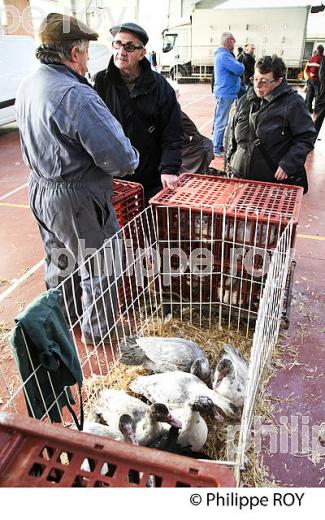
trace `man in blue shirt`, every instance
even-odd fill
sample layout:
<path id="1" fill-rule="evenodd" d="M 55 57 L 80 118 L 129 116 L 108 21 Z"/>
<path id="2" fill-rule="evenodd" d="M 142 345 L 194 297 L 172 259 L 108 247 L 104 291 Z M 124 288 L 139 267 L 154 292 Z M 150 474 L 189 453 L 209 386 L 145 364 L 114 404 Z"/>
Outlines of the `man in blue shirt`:
<path id="1" fill-rule="evenodd" d="M 234 46 L 236 41 L 232 33 L 228 32 L 224 32 L 221 37 L 221 45 L 217 50 L 215 55 L 214 70 L 215 83 L 214 84 L 214 94 L 216 98 L 216 107 L 213 128 L 214 158 L 210 166 L 219 168 L 220 164 L 216 164 L 223 156 L 222 150 L 224 133 L 227 124 L 231 106 L 240 89 L 240 78 L 245 69 L 244 65 L 238 62 L 233 53 Z"/>

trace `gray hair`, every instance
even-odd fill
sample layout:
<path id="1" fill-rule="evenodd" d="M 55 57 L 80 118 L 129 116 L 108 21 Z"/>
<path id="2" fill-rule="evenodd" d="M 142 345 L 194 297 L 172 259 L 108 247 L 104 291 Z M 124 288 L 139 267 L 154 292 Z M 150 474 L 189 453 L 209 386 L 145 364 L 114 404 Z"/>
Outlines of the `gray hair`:
<path id="1" fill-rule="evenodd" d="M 223 32 L 221 36 L 221 45 L 225 45 L 223 44 L 225 43 L 227 39 L 232 38 L 233 38 L 233 34 L 232 33 L 227 31 L 228 32 Z"/>
<path id="2" fill-rule="evenodd" d="M 77 48 L 79 52 L 83 52 L 87 46 L 87 40 L 77 40 L 64 43 L 60 44 L 48 44 L 40 45 L 36 50 L 35 54 L 37 59 L 44 63 L 49 64 L 59 64 L 71 59 L 71 51 L 73 47 Z"/>

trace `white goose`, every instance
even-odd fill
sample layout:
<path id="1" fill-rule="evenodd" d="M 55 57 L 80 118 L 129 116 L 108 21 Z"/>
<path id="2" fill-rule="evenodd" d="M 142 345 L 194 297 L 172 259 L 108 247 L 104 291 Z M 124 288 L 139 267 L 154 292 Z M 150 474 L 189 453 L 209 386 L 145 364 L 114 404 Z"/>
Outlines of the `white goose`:
<path id="1" fill-rule="evenodd" d="M 119 419 L 118 428 L 113 427 L 109 426 L 103 422 L 98 422 L 91 420 L 85 420 L 82 432 L 98 435 L 109 438 L 119 441 L 124 441 L 136 445 L 138 444 L 135 435 L 136 426 L 134 420 L 127 414 L 123 414 Z M 99 415 L 97 419 L 103 420 Z"/>
<path id="2" fill-rule="evenodd" d="M 138 444 L 143 445 L 148 445 L 168 426 L 161 423 L 166 423 L 178 427 L 182 427 L 181 423 L 172 416 L 165 404 L 158 402 L 149 406 L 138 399 L 129 395 L 124 391 L 112 389 L 105 389 L 100 392 L 99 400 L 95 408 L 95 414 L 101 416 L 110 427 L 117 428 L 121 414 L 127 414 L 131 417 L 135 424 L 135 438 Z"/>
<path id="3" fill-rule="evenodd" d="M 242 407 L 244 403 L 248 376 L 248 364 L 239 351 L 233 346 L 229 344 L 225 344 L 223 348 L 223 354 L 212 376 L 212 389 L 229 400 L 237 406 Z"/>
<path id="4" fill-rule="evenodd" d="M 162 337 L 151 336 L 147 337 L 131 337 L 122 342 L 121 348 L 122 352 L 121 362 L 128 365 L 140 365 L 149 370 L 156 373 L 179 370 L 193 373 L 202 380 L 207 381 L 210 376 L 210 371 L 209 362 L 205 353 L 197 343 L 183 338 L 175 337 Z"/>
<path id="5" fill-rule="evenodd" d="M 192 401 L 185 404 L 182 408 L 173 409 L 173 416 L 181 422 L 182 426 L 178 438 L 178 444 L 182 447 L 187 448 L 193 451 L 198 451 L 203 447 L 206 442 L 208 434 L 208 428 L 205 421 L 200 414 L 204 413 L 212 416 L 219 421 L 220 416 L 216 407 L 210 398 L 205 396 L 198 396 Z"/>
<path id="6" fill-rule="evenodd" d="M 132 391 L 147 398 L 151 402 L 155 402 L 159 401 L 164 403 L 172 410 L 183 407 L 189 402 L 193 401 L 197 397 L 202 396 L 209 397 L 213 403 L 218 408 L 222 410 L 224 414 L 230 417 L 238 417 L 239 411 L 238 407 L 231 403 L 228 399 L 211 389 L 198 378 L 194 375 L 179 371 L 168 372 L 146 376 L 139 376 L 131 382 L 130 387 Z"/>

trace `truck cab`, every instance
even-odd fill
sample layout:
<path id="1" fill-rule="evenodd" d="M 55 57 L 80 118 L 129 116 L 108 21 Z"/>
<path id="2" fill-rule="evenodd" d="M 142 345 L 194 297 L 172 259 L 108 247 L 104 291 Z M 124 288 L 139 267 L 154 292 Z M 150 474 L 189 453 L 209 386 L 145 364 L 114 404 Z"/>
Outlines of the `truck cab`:
<path id="1" fill-rule="evenodd" d="M 191 24 L 184 24 L 164 30 L 162 36 L 162 52 L 160 55 L 160 65 L 163 73 L 167 74 L 173 79 L 178 79 L 190 76 L 191 74 L 191 59 L 192 55 L 191 36 Z"/>

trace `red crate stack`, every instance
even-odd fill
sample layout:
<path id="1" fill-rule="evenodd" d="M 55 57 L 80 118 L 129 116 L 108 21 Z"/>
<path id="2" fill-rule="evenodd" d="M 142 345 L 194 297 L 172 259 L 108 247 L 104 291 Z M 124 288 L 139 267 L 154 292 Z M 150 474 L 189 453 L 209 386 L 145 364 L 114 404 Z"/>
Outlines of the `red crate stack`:
<path id="1" fill-rule="evenodd" d="M 208 276 L 203 276 L 198 273 L 183 273 L 178 277 L 173 275 L 169 278 L 173 293 L 180 294 L 181 299 L 196 301 L 214 301 L 242 307 L 257 310 L 259 301 L 266 277 L 253 277 L 244 266 L 244 256 L 239 253 L 242 249 L 246 254 L 249 250 L 255 250 L 251 271 L 257 272 L 263 264 L 263 258 L 258 256 L 258 252 L 271 255 L 279 238 L 290 221 L 293 225 L 291 247 L 294 245 L 297 225 L 303 194 L 302 188 L 289 185 L 249 181 L 185 173 L 180 176 L 178 187 L 172 191 L 166 188 L 152 198 L 150 202 L 156 212 L 158 236 L 161 251 L 165 248 L 181 248 L 187 257 L 200 248 L 207 250 L 213 259 L 213 272 Z M 174 255 L 170 260 L 169 268 L 172 273 L 180 267 L 178 258 Z"/>
<path id="2" fill-rule="evenodd" d="M 113 179 L 113 195 L 112 200 L 117 216 L 119 223 L 121 227 L 128 223 L 144 209 L 144 191 L 142 185 L 134 182 L 124 181 Z"/>
<path id="3" fill-rule="evenodd" d="M 113 195 L 112 200 L 119 224 L 120 224 L 121 228 L 132 221 L 139 213 L 144 210 L 144 190 L 142 185 L 134 182 L 124 181 L 113 179 Z M 129 305 L 132 301 L 132 287 L 135 294 L 135 280 L 134 276 L 131 277 L 125 276 L 122 285 L 119 290 L 120 300 Z M 132 222 L 125 230 L 123 234 L 125 239 L 134 239 L 136 244 L 136 234 L 138 230 L 138 226 L 137 222 Z"/>
<path id="4" fill-rule="evenodd" d="M 71 430 L 58 426 L 44 423 L 34 419 L 12 414 L 0 413 L 0 487 L 146 487 L 150 481 L 156 487 L 235 487 L 233 472 L 227 467 L 147 448 L 135 446 L 122 442 L 118 442 L 102 437 Z"/>

